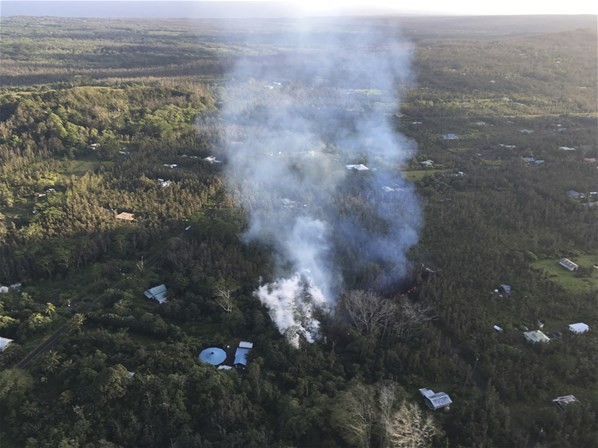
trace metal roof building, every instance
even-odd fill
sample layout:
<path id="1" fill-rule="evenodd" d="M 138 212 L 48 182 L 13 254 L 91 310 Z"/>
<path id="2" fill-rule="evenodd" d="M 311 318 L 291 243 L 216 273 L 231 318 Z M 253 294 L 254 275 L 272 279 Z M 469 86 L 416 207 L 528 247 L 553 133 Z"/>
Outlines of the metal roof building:
<path id="1" fill-rule="evenodd" d="M 559 260 L 559 264 L 570 271 L 575 271 L 578 269 L 578 265 L 570 260 L 566 258 L 562 258 Z"/>
<path id="2" fill-rule="evenodd" d="M 0 352 L 5 350 L 8 345 L 13 342 L 13 340 L 8 338 L 0 337 Z"/>
<path id="3" fill-rule="evenodd" d="M 362 164 L 348 164 L 350 165 L 345 165 L 348 170 L 364 171 L 369 169 L 368 167 Z"/>
<path id="4" fill-rule="evenodd" d="M 165 284 L 162 284 L 155 287 L 151 288 L 144 292 L 144 294 L 147 298 L 155 300 L 160 304 L 165 303 L 167 299 L 166 295 L 167 291 Z"/>
<path id="5" fill-rule="evenodd" d="M 234 365 L 237 366 L 243 366 L 243 367 L 247 365 L 247 356 L 253 347 L 253 343 L 244 341 L 241 341 L 235 353 Z"/>
<path id="6" fill-rule="evenodd" d="M 435 410 L 443 408 L 449 408 L 452 403 L 452 401 L 448 394 L 441 392 L 435 393 L 432 389 L 423 388 L 419 390 L 424 398 L 426 405 L 429 409 Z"/>
<path id="7" fill-rule="evenodd" d="M 525 337 L 527 341 L 534 343 L 542 342 L 543 343 L 550 342 L 550 338 L 543 333 L 543 332 L 539 330 L 536 330 L 532 331 L 524 332 L 524 337 Z"/>
<path id="8" fill-rule="evenodd" d="M 566 407 L 573 403 L 578 402 L 577 398 L 573 395 L 568 395 L 564 396 L 558 397 L 552 400 L 555 405 L 564 410 Z"/>

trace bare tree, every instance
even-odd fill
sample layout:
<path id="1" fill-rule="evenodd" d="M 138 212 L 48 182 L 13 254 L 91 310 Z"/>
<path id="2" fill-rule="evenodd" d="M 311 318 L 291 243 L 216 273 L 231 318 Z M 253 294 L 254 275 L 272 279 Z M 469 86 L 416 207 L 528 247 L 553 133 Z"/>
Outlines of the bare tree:
<path id="1" fill-rule="evenodd" d="M 356 290 L 347 293 L 343 299 L 343 305 L 356 329 L 362 333 L 368 335 L 380 330 L 385 332 L 396 315 L 397 311 L 397 306 L 389 300 L 383 299 L 370 291 Z"/>
<path id="2" fill-rule="evenodd" d="M 425 448 L 430 447 L 433 439 L 438 431 L 432 418 L 428 415 L 423 415 L 422 411 L 416 404 L 403 402 L 397 411 L 394 413 L 389 425 L 386 429 L 389 442 L 391 448 Z"/>
<path id="3" fill-rule="evenodd" d="M 390 446 L 389 436 L 393 418 L 395 404 L 397 399 L 396 395 L 396 386 L 392 383 L 385 383 L 378 388 L 379 423 L 382 430 L 381 433 L 381 444 L 384 448 Z"/>
<path id="4" fill-rule="evenodd" d="M 347 293 L 343 298 L 342 304 L 354 326 L 362 333 L 368 335 L 378 332 L 382 336 L 391 336 L 401 338 L 407 337 L 415 331 L 423 323 L 432 319 L 429 307 L 425 307 L 418 304 L 412 304 L 407 298 L 403 299 L 399 305 L 396 300 L 383 298 L 370 291 L 355 290 Z"/>
<path id="5" fill-rule="evenodd" d="M 216 287 L 216 303 L 226 312 L 230 313 L 233 309 L 233 305 L 232 290 L 228 288 L 222 287 Z"/>
<path id="6" fill-rule="evenodd" d="M 393 322 L 393 327 L 392 331 L 395 336 L 399 338 L 405 338 L 412 334 L 424 323 L 433 319 L 431 312 L 431 308 L 415 302 L 415 304 L 406 299 L 401 304 L 396 318 Z"/>
<path id="7" fill-rule="evenodd" d="M 382 448 L 429 448 L 438 430 L 432 418 L 428 415 L 423 413 L 418 405 L 400 400 L 401 394 L 395 383 L 386 382 L 373 385 L 355 384 L 346 391 L 340 394 L 332 415 L 332 421 L 341 431 L 342 436 L 349 445 L 365 448 L 372 446 L 378 446 Z"/>

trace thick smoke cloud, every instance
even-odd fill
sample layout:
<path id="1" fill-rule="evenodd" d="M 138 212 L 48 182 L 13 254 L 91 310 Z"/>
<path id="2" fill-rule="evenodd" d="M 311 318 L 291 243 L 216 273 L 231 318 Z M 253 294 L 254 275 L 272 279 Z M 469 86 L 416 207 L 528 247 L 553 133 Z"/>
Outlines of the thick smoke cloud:
<path id="1" fill-rule="evenodd" d="M 399 166 L 412 156 L 413 144 L 395 131 L 399 100 L 397 96 L 398 84 L 408 79 L 409 51 L 392 28 L 381 23 L 368 26 L 359 23 L 322 21 L 315 24 L 290 24 L 286 31 L 268 35 L 265 39 L 279 50 L 271 53 L 245 57 L 237 63 L 224 90 L 224 104 L 221 119 L 226 131 L 226 174 L 230 191 L 237 195 L 250 217 L 250 227 L 244 238 L 272 245 L 277 255 L 278 278 L 269 284 L 261 285 L 255 294 L 269 310 L 272 319 L 293 345 L 299 345 L 299 334 L 309 341 L 317 339 L 319 324 L 315 316 L 316 310 L 332 311 L 337 295 L 345 285 L 358 282 L 380 287 L 389 285 L 406 274 L 406 251 L 416 243 L 420 220 L 420 211 L 412 186 L 401 179 Z"/>

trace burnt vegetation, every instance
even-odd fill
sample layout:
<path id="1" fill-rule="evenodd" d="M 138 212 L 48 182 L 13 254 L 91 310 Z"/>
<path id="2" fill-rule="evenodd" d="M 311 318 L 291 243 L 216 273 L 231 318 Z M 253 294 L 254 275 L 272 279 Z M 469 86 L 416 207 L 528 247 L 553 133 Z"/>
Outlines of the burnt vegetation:
<path id="1" fill-rule="evenodd" d="M 322 317 L 321 340 L 292 349 L 252 293 L 259 283 L 274 276 L 272 247 L 242 242 L 247 216 L 223 185 L 224 127 L 236 125 L 219 119 L 225 75 L 237 56 L 248 55 L 269 64 L 292 64 L 294 48 L 276 46 L 277 21 L 239 22 L 234 30 L 217 21 L 112 21 L 45 18 L 3 18 L 0 102 L 0 285 L 23 283 L 0 294 L 0 336 L 14 340 L 0 355 L 0 445 L 8 447 L 285 447 L 579 447 L 598 446 L 598 306 L 597 36 L 595 17 L 370 20 L 374 26 L 400 31 L 414 43 L 413 81 L 403 80 L 399 114 L 388 113 L 398 130 L 415 141 L 419 149 L 404 166 L 385 167 L 414 182 L 425 216 L 419 244 L 409 253 L 411 267 L 404 290 L 382 262 L 359 263 L 359 251 L 343 250 L 342 235 L 336 236 L 337 255 L 348 284 L 334 313 Z M 205 346 L 226 346 L 243 339 L 255 343 L 245 371 L 219 371 L 196 358 Z M 297 98 L 304 107 L 343 106 L 348 114 L 380 103 L 374 90 L 337 96 L 322 86 L 322 96 Z M 372 214 L 358 175 L 335 198 L 338 209 L 357 209 L 372 231 L 387 231 Z M 427 410 L 417 390 L 424 387 L 446 390 L 454 401 L 449 412 Z M 142 297 L 144 289 L 165 282 L 170 300 L 159 306 Z M 526 343 L 521 332 L 540 328 L 553 339 L 547 345 Z M 550 400 L 572 393 L 580 400 L 559 411 Z M 593 329 L 582 336 L 569 333 L 566 325 L 583 320 Z M 561 271 L 557 259 L 566 256 L 581 266 L 577 272 Z M 514 288 L 509 296 L 492 292 L 505 282 Z M 135 215 L 131 222 L 114 218 L 121 211 Z M 27 358 L 47 337 L 51 344 Z M 202 160 L 214 155 L 222 164 Z"/>

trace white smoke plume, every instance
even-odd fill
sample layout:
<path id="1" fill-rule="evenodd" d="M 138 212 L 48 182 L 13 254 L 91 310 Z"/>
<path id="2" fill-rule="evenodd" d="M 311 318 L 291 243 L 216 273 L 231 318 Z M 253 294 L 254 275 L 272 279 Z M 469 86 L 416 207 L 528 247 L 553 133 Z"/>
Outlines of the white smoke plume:
<path id="1" fill-rule="evenodd" d="M 361 278 L 379 286 L 390 284 L 406 274 L 406 251 L 416 242 L 420 223 L 420 209 L 412 186 L 401 178 L 399 168 L 413 154 L 414 144 L 396 132 L 396 121 L 398 84 L 408 79 L 409 47 L 402 43 L 391 23 L 379 22 L 371 23 L 320 21 L 310 24 L 303 22 L 288 23 L 283 31 L 265 32 L 254 39 L 257 54 L 264 43 L 277 51 L 245 57 L 238 61 L 224 89 L 224 105 L 220 118 L 225 129 L 226 173 L 229 190 L 237 195 L 250 217 L 250 226 L 244 238 L 272 245 L 277 255 L 278 280 L 259 287 L 255 294 L 266 307 L 279 330 L 297 347 L 301 336 L 310 342 L 317 338 L 319 323 L 314 314 L 315 309 L 333 310 L 336 297 L 343 285 Z M 349 169 L 345 165 L 368 166 L 368 170 Z"/>
<path id="2" fill-rule="evenodd" d="M 312 284 L 309 278 L 297 273 L 287 279 L 279 279 L 271 283 L 259 287 L 256 293 L 262 303 L 269 309 L 269 313 L 281 333 L 286 335 L 290 344 L 298 349 L 301 336 L 311 343 L 319 336 L 319 323 L 314 316 L 317 310 L 328 311 L 328 302 L 318 287 Z"/>

